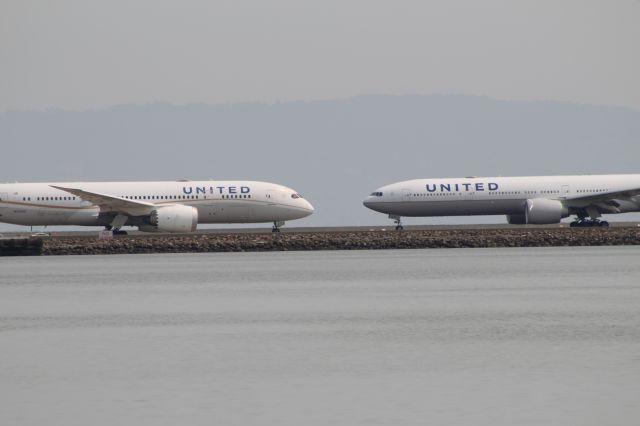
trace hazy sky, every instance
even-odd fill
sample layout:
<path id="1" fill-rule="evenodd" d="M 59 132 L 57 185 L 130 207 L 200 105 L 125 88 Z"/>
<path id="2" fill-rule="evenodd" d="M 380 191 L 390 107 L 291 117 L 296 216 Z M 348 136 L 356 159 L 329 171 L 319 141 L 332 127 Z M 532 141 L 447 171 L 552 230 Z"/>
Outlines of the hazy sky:
<path id="1" fill-rule="evenodd" d="M 305 100 L 344 97 L 360 94 L 404 94 L 451 93 L 485 95 L 506 99 L 548 99 L 631 107 L 640 111 L 640 0 L 537 0 L 531 1 L 497 0 L 395 1 L 297 0 L 161 1 L 157 0 L 125 1 L 62 0 L 50 1 L 0 0 L 0 111 L 57 108 L 84 110 L 118 104 L 163 101 L 172 103 Z"/>

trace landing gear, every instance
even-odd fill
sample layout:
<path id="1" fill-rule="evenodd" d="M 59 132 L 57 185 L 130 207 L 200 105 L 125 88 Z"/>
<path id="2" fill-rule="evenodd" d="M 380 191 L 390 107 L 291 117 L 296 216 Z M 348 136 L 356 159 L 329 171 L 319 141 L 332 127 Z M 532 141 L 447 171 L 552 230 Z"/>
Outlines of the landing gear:
<path id="1" fill-rule="evenodd" d="M 127 231 L 121 231 L 120 228 L 127 222 L 128 218 L 126 215 L 119 214 L 114 217 L 110 225 L 105 226 L 105 229 L 112 232 L 114 236 L 117 235 L 128 235 Z"/>
<path id="2" fill-rule="evenodd" d="M 284 225 L 286 223 L 283 221 L 274 221 L 273 227 L 272 228 L 272 232 L 275 233 L 280 233 L 280 227 Z"/>
<path id="3" fill-rule="evenodd" d="M 395 231 L 400 231 L 404 229 L 402 225 L 401 218 L 400 216 L 396 215 L 391 215 L 390 213 L 389 218 L 394 220 L 394 222 L 396 225 L 395 229 L 397 230 Z"/>
<path id="4" fill-rule="evenodd" d="M 606 221 L 598 219 L 602 216 L 599 209 L 594 206 L 590 206 L 586 208 L 578 210 L 575 213 L 577 217 L 570 225 L 571 228 L 578 227 L 609 227 L 609 223 Z"/>
<path id="5" fill-rule="evenodd" d="M 570 224 L 571 229 L 572 228 L 579 227 L 609 227 L 609 223 L 606 221 L 602 221 L 598 219 L 579 218 Z"/>
<path id="6" fill-rule="evenodd" d="M 119 228 L 114 228 L 114 227 L 110 225 L 106 225 L 108 226 L 105 226 L 105 231 L 110 231 L 114 236 L 117 235 L 128 235 L 127 231 L 120 230 Z"/>

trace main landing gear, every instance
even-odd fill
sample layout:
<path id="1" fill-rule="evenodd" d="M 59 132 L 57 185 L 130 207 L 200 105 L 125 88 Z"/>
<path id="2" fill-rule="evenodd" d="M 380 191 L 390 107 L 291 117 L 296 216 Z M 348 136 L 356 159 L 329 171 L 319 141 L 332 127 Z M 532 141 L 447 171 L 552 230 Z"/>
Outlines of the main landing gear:
<path id="1" fill-rule="evenodd" d="M 285 222 L 283 221 L 274 221 L 273 228 L 272 226 L 272 231 L 273 233 L 277 233 L 281 232 L 280 229 L 281 226 L 284 226 Z"/>
<path id="2" fill-rule="evenodd" d="M 394 222 L 396 225 L 395 229 L 397 230 L 395 231 L 400 231 L 404 229 L 402 225 L 401 218 L 400 216 L 396 215 L 391 215 L 390 213 L 389 218 L 394 220 Z"/>
<path id="3" fill-rule="evenodd" d="M 128 232 L 123 230 L 121 230 L 118 228 L 117 228 L 112 227 L 114 226 L 108 225 L 104 227 L 106 231 L 111 231 L 114 236 L 117 235 L 128 235 Z"/>
<path id="4" fill-rule="evenodd" d="M 571 222 L 570 226 L 571 228 L 582 227 L 609 227 L 609 223 L 606 221 L 602 221 L 598 219 L 578 218 L 573 222 Z"/>
<path id="5" fill-rule="evenodd" d="M 569 225 L 573 228 L 580 227 L 609 227 L 609 223 L 606 221 L 598 219 L 602 216 L 599 209 L 593 206 L 591 206 L 584 209 L 581 209 L 575 212 L 577 218 Z"/>
<path id="6" fill-rule="evenodd" d="M 126 215 L 118 214 L 113 219 L 110 225 L 106 225 L 105 229 L 112 232 L 114 236 L 117 235 L 128 235 L 128 233 L 119 229 L 124 226 L 128 219 Z"/>

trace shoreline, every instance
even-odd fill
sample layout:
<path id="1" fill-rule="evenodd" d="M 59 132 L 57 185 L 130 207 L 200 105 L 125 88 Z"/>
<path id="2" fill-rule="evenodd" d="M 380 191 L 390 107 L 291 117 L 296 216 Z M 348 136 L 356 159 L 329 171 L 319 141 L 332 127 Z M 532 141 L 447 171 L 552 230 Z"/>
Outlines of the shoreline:
<path id="1" fill-rule="evenodd" d="M 80 236 L 51 237 L 43 239 L 42 255 L 76 255 L 168 253 L 236 252 L 345 250 L 423 249 L 428 248 L 498 248 L 523 247 L 600 246 L 640 245 L 640 227 L 616 227 L 610 228 L 572 229 L 568 228 L 535 228 L 432 230 L 375 231 L 313 232 L 284 232 L 279 234 L 263 233 L 215 233 L 184 235 L 136 235 L 118 236 L 110 240 L 99 240 L 94 236 Z"/>

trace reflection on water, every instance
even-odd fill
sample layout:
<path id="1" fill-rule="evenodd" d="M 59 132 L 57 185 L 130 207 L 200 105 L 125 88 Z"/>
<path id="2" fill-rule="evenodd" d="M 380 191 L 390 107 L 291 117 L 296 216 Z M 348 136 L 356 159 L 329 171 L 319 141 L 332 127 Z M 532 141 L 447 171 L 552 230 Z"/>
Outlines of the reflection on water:
<path id="1" fill-rule="evenodd" d="M 640 247 L 611 248 L 490 249 L 109 256 L 0 259 L 0 422 L 4 424 L 274 424 L 283 425 L 372 424 L 633 424 L 640 415 Z"/>

